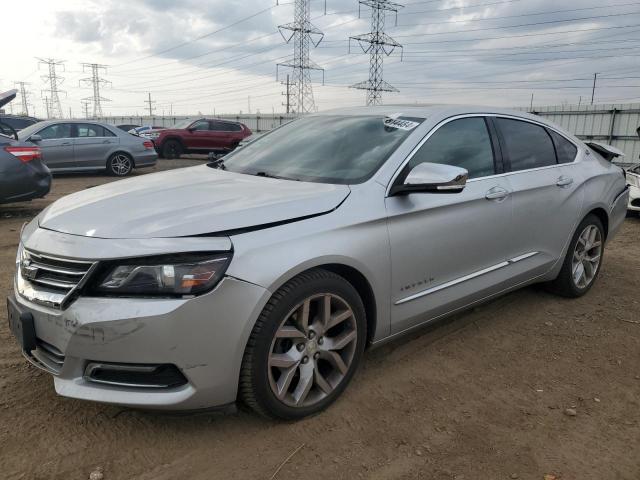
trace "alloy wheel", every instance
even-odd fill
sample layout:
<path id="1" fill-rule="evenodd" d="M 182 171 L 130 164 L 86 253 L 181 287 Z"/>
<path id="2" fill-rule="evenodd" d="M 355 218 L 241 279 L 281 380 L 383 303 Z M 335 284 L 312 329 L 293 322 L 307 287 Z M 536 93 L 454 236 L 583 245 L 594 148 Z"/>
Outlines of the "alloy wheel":
<path id="1" fill-rule="evenodd" d="M 131 170 L 132 166 L 131 161 L 129 157 L 123 154 L 117 154 L 113 159 L 111 163 L 113 173 L 118 176 L 126 176 Z"/>
<path id="2" fill-rule="evenodd" d="M 588 287 L 593 281 L 598 271 L 600 265 L 602 253 L 602 235 L 600 229 L 594 225 L 588 225 L 582 232 L 577 240 L 572 259 L 572 276 L 574 284 L 581 289 Z"/>
<path id="3" fill-rule="evenodd" d="M 349 372 L 356 351 L 357 337 L 357 323 L 352 309 L 345 300 L 334 294 L 325 293 L 308 297 L 289 312 L 279 327 L 272 342 L 268 361 L 269 381 L 272 392 L 284 404 L 295 407 L 307 407 L 318 403 L 332 393 Z"/>

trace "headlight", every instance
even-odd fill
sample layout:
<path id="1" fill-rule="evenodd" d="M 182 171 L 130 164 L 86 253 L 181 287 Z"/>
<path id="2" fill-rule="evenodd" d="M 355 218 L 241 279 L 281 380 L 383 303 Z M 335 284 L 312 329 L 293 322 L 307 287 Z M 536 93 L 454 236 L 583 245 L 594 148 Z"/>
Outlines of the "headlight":
<path id="1" fill-rule="evenodd" d="M 222 278 L 232 258 L 231 252 L 223 254 L 209 255 L 195 254 L 185 254 L 169 257 L 158 257 L 128 260 L 116 263 L 109 263 L 104 266 L 90 293 L 99 294 L 149 296 L 167 296 L 198 295 L 212 290 Z"/>
<path id="2" fill-rule="evenodd" d="M 151 133 L 143 133 L 140 135 L 151 139 L 157 139 L 160 135 L 160 133 L 158 132 L 153 132 Z"/>

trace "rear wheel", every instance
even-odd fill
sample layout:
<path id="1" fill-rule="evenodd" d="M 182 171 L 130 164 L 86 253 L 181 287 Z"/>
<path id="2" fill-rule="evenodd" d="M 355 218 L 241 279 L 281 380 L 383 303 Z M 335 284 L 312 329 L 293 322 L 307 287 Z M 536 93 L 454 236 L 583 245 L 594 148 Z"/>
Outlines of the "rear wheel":
<path id="1" fill-rule="evenodd" d="M 162 156 L 167 159 L 172 159 L 179 158 L 183 152 L 182 145 L 176 140 L 168 140 L 163 144 L 162 151 Z"/>
<path id="2" fill-rule="evenodd" d="M 578 227 L 571 242 L 560 273 L 556 279 L 549 286 L 552 291 L 566 297 L 579 297 L 588 292 L 595 282 L 599 273 L 604 252 L 604 229 L 601 221 L 596 215 L 588 215 Z"/>
<path id="3" fill-rule="evenodd" d="M 351 284 L 341 277 L 325 270 L 318 269 L 304 273 L 293 279 L 276 292 L 265 307 L 253 330 L 243 358 L 240 382 L 240 396 L 243 402 L 259 413 L 271 417 L 289 420 L 299 419 L 316 413 L 326 408 L 342 393 L 351 379 L 362 357 L 366 336 L 366 324 L 364 307 L 358 294 Z"/>
<path id="4" fill-rule="evenodd" d="M 114 176 L 123 177 L 129 175 L 133 169 L 133 162 L 132 158 L 128 155 L 124 153 L 119 152 L 113 154 L 109 159 L 107 165 L 107 169 L 108 173 Z"/>

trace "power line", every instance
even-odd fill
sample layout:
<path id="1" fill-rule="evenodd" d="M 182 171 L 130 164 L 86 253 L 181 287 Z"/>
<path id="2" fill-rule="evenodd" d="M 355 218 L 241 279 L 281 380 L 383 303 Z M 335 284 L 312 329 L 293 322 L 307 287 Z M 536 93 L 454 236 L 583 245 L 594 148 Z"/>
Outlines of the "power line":
<path id="1" fill-rule="evenodd" d="M 349 51 L 352 40 L 357 41 L 364 53 L 370 54 L 369 80 L 354 84 L 351 88 L 367 90 L 366 105 L 377 105 L 381 103 L 382 92 L 399 92 L 396 88 L 383 80 L 383 66 L 384 56 L 389 56 L 397 48 L 402 49 L 402 45 L 385 33 L 385 22 L 387 12 L 393 12 L 397 15 L 398 9 L 404 6 L 387 0 L 360 0 L 358 5 L 364 5 L 371 8 L 371 32 L 356 36 L 349 37 Z"/>
<path id="2" fill-rule="evenodd" d="M 311 80 L 311 70 L 325 71 L 310 59 L 310 45 L 317 47 L 325 35 L 310 22 L 310 0 L 295 0 L 294 13 L 294 22 L 279 26 L 280 32 L 286 43 L 294 43 L 294 53 L 292 58 L 285 62 L 277 64 L 277 66 L 290 67 L 292 71 L 293 82 L 291 92 L 295 101 L 289 105 L 293 112 L 303 114 L 316 111 Z"/>
<path id="3" fill-rule="evenodd" d="M 59 95 L 66 92 L 59 90 L 59 87 L 65 79 L 57 75 L 56 67 L 61 67 L 64 71 L 64 62 L 49 58 L 44 59 L 38 58 L 39 62 L 39 65 L 46 65 L 48 69 L 48 75 L 41 78 L 48 83 L 49 88 L 42 91 L 43 94 L 48 93 L 45 97 L 45 104 L 48 118 L 63 118 L 63 113 Z"/>
<path id="4" fill-rule="evenodd" d="M 101 86 L 111 85 L 109 84 L 112 83 L 104 79 L 100 78 L 100 71 L 106 72 L 106 66 L 94 63 L 82 63 L 83 73 L 88 67 L 91 71 L 91 77 L 79 80 L 79 86 L 91 86 L 93 89 L 93 96 L 82 100 L 91 100 L 93 103 L 93 119 L 103 117 L 103 114 L 101 102 L 110 100 L 101 96 L 100 91 Z"/>

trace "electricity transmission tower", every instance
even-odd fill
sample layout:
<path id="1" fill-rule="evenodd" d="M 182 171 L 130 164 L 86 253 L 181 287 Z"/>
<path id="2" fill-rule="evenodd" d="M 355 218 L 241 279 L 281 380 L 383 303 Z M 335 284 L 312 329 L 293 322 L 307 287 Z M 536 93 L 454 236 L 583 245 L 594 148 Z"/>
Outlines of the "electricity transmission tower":
<path id="1" fill-rule="evenodd" d="M 82 100 L 89 100 L 93 102 L 93 117 L 94 119 L 102 117 L 103 114 L 101 102 L 110 100 L 101 96 L 100 92 L 100 88 L 103 84 L 105 86 L 110 84 L 112 82 L 100 78 L 100 71 L 106 72 L 106 67 L 107 66 L 93 63 L 82 63 L 83 72 L 90 68 L 91 72 L 91 77 L 79 80 L 79 86 L 89 86 L 93 88 L 93 96 Z"/>
<path id="2" fill-rule="evenodd" d="M 84 114 L 84 119 L 89 119 L 89 111 L 90 99 L 83 99 L 82 101 L 81 99 L 82 109 L 82 110 Z"/>
<path id="3" fill-rule="evenodd" d="M 351 88 L 367 90 L 366 105 L 377 105 L 381 103 L 382 92 L 399 92 L 396 88 L 383 80 L 383 57 L 391 55 L 396 48 L 402 49 L 402 45 L 385 33 L 385 22 L 387 12 L 394 12 L 396 16 L 396 23 L 398 9 L 404 6 L 387 0 L 359 0 L 360 6 L 364 5 L 371 8 L 371 33 L 354 36 L 349 38 L 349 52 L 352 40 L 357 41 L 364 53 L 370 54 L 369 80 L 355 84 Z"/>
<path id="4" fill-rule="evenodd" d="M 64 65 L 63 61 L 57 61 L 52 58 L 42 59 L 38 58 L 40 66 L 42 64 L 48 66 L 48 75 L 42 77 L 44 81 L 48 84 L 49 88 L 42 91 L 43 94 L 49 94 L 45 96 L 48 114 L 48 118 L 63 118 L 63 113 L 59 96 L 63 91 L 59 90 L 59 86 L 63 83 L 64 78 L 57 76 L 56 67 L 61 67 L 64 71 Z"/>
<path id="5" fill-rule="evenodd" d="M 30 92 L 26 91 L 26 86 L 30 84 L 22 81 L 18 81 L 20 82 L 15 82 L 15 85 L 19 87 L 20 91 L 21 101 L 22 114 L 28 116 L 29 116 L 29 109 L 28 96 Z"/>
<path id="6" fill-rule="evenodd" d="M 293 100 L 289 102 L 290 112 L 302 114 L 316 111 L 311 78 L 311 70 L 317 70 L 322 71 L 324 80 L 324 70 L 309 58 L 311 45 L 317 47 L 325 35 L 310 22 L 310 0 L 295 0 L 294 13 L 294 22 L 279 26 L 279 30 L 286 43 L 293 43 L 294 49 L 293 58 L 277 66 L 292 68 L 292 80 L 290 86 L 289 95 Z"/>

